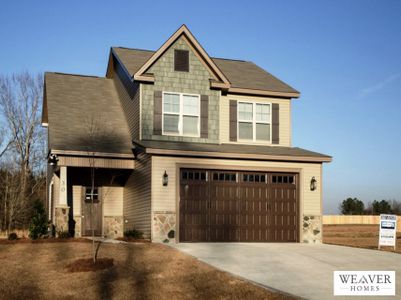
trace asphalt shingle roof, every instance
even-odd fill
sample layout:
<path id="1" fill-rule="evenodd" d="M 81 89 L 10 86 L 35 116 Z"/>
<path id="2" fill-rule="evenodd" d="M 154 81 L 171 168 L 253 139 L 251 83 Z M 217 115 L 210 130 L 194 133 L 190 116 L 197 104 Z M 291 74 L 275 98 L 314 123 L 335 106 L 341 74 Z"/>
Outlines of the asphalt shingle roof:
<path id="1" fill-rule="evenodd" d="M 224 59 L 220 58 L 211 58 L 214 62 L 227 78 L 230 82 L 232 87 L 280 92 L 299 93 L 299 92 L 250 61 Z M 117 47 L 112 47 L 113 50 L 124 65 L 132 77 L 147 61 L 148 61 L 155 51 L 123 48 Z"/>
<path id="2" fill-rule="evenodd" d="M 296 147 L 269 146 L 259 145 L 224 144 L 194 143 L 162 141 L 150 140 L 142 140 L 133 142 L 136 144 L 144 148 L 165 149 L 169 150 L 201 152 L 210 152 L 223 153 L 253 155 L 281 156 L 288 157 L 319 158 L 323 160 L 321 161 L 331 160 L 331 157 L 327 155 L 311 151 Z"/>
<path id="3" fill-rule="evenodd" d="M 66 150 L 132 154 L 132 145 L 128 127 L 115 85 L 112 79 L 56 73 L 45 73 L 45 96 L 47 100 L 49 145 L 49 148 L 55 150 Z"/>

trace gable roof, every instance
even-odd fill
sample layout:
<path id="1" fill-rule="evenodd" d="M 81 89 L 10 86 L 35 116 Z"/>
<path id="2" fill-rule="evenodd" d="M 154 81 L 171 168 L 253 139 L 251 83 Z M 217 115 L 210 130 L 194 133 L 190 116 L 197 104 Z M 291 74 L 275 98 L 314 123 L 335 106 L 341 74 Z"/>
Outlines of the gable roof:
<path id="1" fill-rule="evenodd" d="M 128 127 L 115 85 L 113 80 L 105 78 L 47 72 L 45 75 L 45 86 L 44 103 L 47 114 L 48 132 L 49 137 L 48 141 L 50 150 L 61 150 L 94 152 L 115 153 L 132 154 L 132 145 Z"/>
<path id="2" fill-rule="evenodd" d="M 209 56 L 190 31 L 184 24 L 156 51 L 152 55 L 133 75 L 134 80 L 143 80 L 143 77 L 148 69 L 168 50 L 171 45 L 181 37 L 183 37 L 188 44 L 199 57 L 200 59 L 215 76 L 217 80 L 221 82 L 228 87 L 229 83 L 227 79 L 215 63 Z"/>
<path id="3" fill-rule="evenodd" d="M 249 61 L 218 58 L 210 58 L 222 72 L 228 80 L 230 84 L 229 92 L 245 92 L 250 89 L 249 93 L 256 93 L 260 90 L 262 95 L 264 90 L 270 92 L 273 97 L 275 93 L 283 93 L 288 94 L 288 97 L 299 97 L 299 92 L 287 84 L 277 78 L 254 63 Z M 134 49 L 119 47 L 112 47 L 112 53 L 114 53 L 127 70 L 132 78 L 136 75 L 143 65 L 148 62 L 151 57 L 155 54 L 155 51 L 139 49 Z"/>

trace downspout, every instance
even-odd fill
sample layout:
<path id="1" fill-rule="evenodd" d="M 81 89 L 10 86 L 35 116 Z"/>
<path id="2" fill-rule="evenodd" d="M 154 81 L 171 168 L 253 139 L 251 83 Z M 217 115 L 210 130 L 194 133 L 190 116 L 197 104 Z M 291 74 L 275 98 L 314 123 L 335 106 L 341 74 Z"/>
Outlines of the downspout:
<path id="1" fill-rule="evenodd" d="M 48 208 L 49 206 L 48 216 L 49 220 L 53 221 L 52 206 L 53 198 L 52 200 L 53 192 L 52 194 L 53 188 L 53 183 L 54 185 L 53 179 L 52 179 L 49 185 L 48 200 Z"/>

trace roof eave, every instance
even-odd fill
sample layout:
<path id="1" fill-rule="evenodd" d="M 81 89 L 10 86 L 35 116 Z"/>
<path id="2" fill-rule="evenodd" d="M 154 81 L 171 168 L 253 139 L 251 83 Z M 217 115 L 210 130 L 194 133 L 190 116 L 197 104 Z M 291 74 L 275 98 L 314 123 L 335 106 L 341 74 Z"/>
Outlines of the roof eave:
<path id="1" fill-rule="evenodd" d="M 288 92 L 277 91 L 265 90 L 250 89 L 246 88 L 230 87 L 228 90 L 229 93 L 239 94 L 252 95 L 270 96 L 274 96 L 288 98 L 298 98 L 300 97 L 300 93 L 298 91 Z"/>
<path id="2" fill-rule="evenodd" d="M 242 159 L 251 160 L 266 160 L 277 161 L 298 162 L 321 163 L 328 163 L 332 161 L 332 157 L 328 156 L 301 156 L 279 155 L 255 154 L 250 154 L 218 152 L 201 151 L 176 150 L 157 148 L 153 148 L 149 147 L 145 149 L 146 153 L 151 154 L 161 155 L 182 156 L 203 157 L 226 158 Z"/>

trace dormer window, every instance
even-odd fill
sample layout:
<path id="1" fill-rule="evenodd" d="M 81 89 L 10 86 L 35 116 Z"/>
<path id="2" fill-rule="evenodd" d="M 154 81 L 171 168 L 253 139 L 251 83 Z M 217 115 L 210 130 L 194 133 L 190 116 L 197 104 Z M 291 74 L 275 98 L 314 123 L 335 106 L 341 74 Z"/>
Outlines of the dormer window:
<path id="1" fill-rule="evenodd" d="M 189 72 L 189 51 L 185 50 L 181 50 L 175 49 L 174 52 L 174 70 L 177 71 L 185 72 Z"/>

